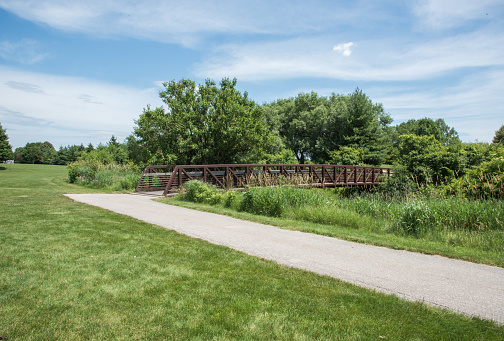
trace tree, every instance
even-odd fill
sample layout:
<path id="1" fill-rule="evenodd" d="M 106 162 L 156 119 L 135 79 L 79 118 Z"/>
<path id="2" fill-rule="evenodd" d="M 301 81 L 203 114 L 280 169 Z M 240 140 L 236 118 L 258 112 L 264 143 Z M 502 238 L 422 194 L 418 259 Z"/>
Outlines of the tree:
<path id="1" fill-rule="evenodd" d="M 415 180 L 418 184 L 425 184 L 434 183 L 436 184 L 443 183 L 454 177 L 460 176 L 464 171 L 465 163 L 465 159 L 460 150 L 444 145 L 432 135 L 419 136 L 414 134 L 400 136 L 399 151 L 400 158 L 399 162 Z"/>
<path id="2" fill-rule="evenodd" d="M 343 127 L 343 145 L 355 148 L 362 148 L 364 152 L 363 160 L 365 164 L 378 165 L 384 162 L 387 143 L 386 136 L 383 129 L 392 122 L 391 117 L 385 113 L 382 104 L 372 102 L 370 98 L 357 88 L 348 98 L 347 110 L 344 113 L 342 125 Z"/>
<path id="3" fill-rule="evenodd" d="M 361 90 L 357 89 L 348 96 L 333 94 L 328 98 L 318 96 L 314 91 L 309 94 L 301 93 L 295 98 L 282 99 L 266 106 L 268 113 L 278 115 L 280 124 L 278 130 L 286 147 L 292 150 L 301 164 L 308 160 L 318 163 L 324 163 L 332 160 L 343 159 L 339 149 L 343 147 L 350 147 L 342 153 L 347 153 L 350 149 L 354 151 L 359 150 L 363 163 L 377 165 L 384 161 L 387 144 L 387 137 L 384 130 L 392 121 L 389 115 L 385 113 L 381 104 L 374 104 Z M 269 122 L 276 122 L 273 118 Z"/>
<path id="4" fill-rule="evenodd" d="M 28 143 L 23 147 L 16 148 L 14 155 L 15 161 L 20 163 L 37 164 L 53 164 L 57 157 L 57 153 L 51 143 L 47 141 L 43 142 Z"/>
<path id="5" fill-rule="evenodd" d="M 164 83 L 165 90 L 160 92 L 160 97 L 167 107 L 146 108 L 135 123 L 134 134 L 137 138 L 137 142 L 146 149 L 152 162 L 164 161 L 164 163 L 191 164 L 235 163 L 252 162 L 259 160 L 264 152 L 271 148 L 271 136 L 263 123 L 263 112 L 260 106 L 248 98 L 248 94 L 239 92 L 236 88 L 237 79 L 223 78 L 218 87 L 214 81 L 207 79 L 203 85 L 197 85 L 191 80 L 170 81 Z"/>
<path id="6" fill-rule="evenodd" d="M 495 135 L 492 141 L 492 143 L 496 144 L 500 144 L 504 146 L 504 125 L 502 125 L 495 133 Z"/>
<path id="7" fill-rule="evenodd" d="M 9 160 L 13 158 L 12 147 L 9 143 L 8 139 L 8 135 L 6 134 L 6 130 L 4 130 L 0 122 L 0 162 L 5 162 L 3 161 Z"/>
<path id="8" fill-rule="evenodd" d="M 278 122 L 278 132 L 282 139 L 284 145 L 293 152 L 296 158 L 300 164 L 304 164 L 306 160 L 313 159 L 315 155 L 319 154 L 318 148 L 321 144 L 322 136 L 321 131 L 325 125 L 328 113 L 327 106 L 327 99 L 323 97 L 319 97 L 314 91 L 309 94 L 301 93 L 295 98 L 281 99 L 268 105 L 266 111 L 272 114 L 277 115 L 278 119 L 270 118 L 269 122 Z M 276 127 L 270 126 L 273 130 Z"/>
<path id="9" fill-rule="evenodd" d="M 444 145 L 450 145 L 460 143 L 457 131 L 453 127 L 449 127 L 443 119 L 434 120 L 430 118 L 422 118 L 417 120 L 411 119 L 396 126 L 397 136 L 403 135 L 414 134 L 418 136 L 432 136 Z"/>

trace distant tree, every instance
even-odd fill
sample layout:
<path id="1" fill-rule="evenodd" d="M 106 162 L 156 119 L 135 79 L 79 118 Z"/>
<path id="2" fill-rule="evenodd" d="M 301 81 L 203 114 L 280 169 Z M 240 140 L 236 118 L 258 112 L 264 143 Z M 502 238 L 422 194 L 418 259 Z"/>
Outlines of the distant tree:
<path id="1" fill-rule="evenodd" d="M 309 94 L 301 93 L 295 98 L 281 99 L 273 103 L 266 105 L 266 113 L 275 114 L 279 117 L 277 121 L 270 118 L 270 122 L 279 122 L 278 131 L 286 147 L 292 150 L 299 163 L 303 163 L 307 160 L 318 163 L 323 163 L 338 159 L 344 160 L 340 157 L 351 149 L 353 156 L 358 149 L 363 159 L 361 163 L 378 165 L 384 161 L 386 150 L 388 144 L 385 129 L 392 121 L 389 115 L 385 113 L 381 104 L 374 104 L 361 90 L 357 90 L 348 96 L 332 94 L 329 98 L 319 96 L 314 92 Z M 340 153 L 342 147 L 349 147 L 343 150 L 343 154 Z"/>
<path id="2" fill-rule="evenodd" d="M 400 136 L 399 151 L 400 157 L 399 164 L 404 167 L 417 183 L 422 184 L 427 184 L 432 183 L 436 184 L 443 183 L 452 178 L 457 177 L 464 173 L 465 161 L 463 154 L 458 150 L 444 145 L 432 135 L 419 136 L 414 134 Z"/>
<path id="3" fill-rule="evenodd" d="M 504 125 L 502 125 L 495 133 L 495 135 L 491 143 L 500 144 L 504 146 Z"/>
<path id="4" fill-rule="evenodd" d="M 270 148 L 271 140 L 269 131 L 264 127 L 263 112 L 261 107 L 248 98 L 248 94 L 239 92 L 236 88 L 237 81 L 223 78 L 218 86 L 214 81 L 207 79 L 204 84 L 196 85 L 193 81 L 184 79 L 164 83 L 165 90 L 159 93 L 167 108 L 160 107 L 152 109 L 148 106 L 135 123 L 134 133 L 139 144 L 148 151 L 150 163 L 202 164 L 254 162 L 261 158 L 265 151 Z"/>
<path id="5" fill-rule="evenodd" d="M 117 138 L 113 135 L 112 135 L 108 143 L 108 146 L 119 146 L 120 144 L 117 140 Z"/>
<path id="6" fill-rule="evenodd" d="M 414 134 L 418 136 L 432 136 L 444 145 L 460 143 L 460 140 L 456 131 L 453 127 L 449 127 L 443 119 L 434 120 L 430 118 L 422 118 L 417 120 L 413 119 L 402 123 L 396 126 L 397 136 L 404 135 Z"/>
<path id="7" fill-rule="evenodd" d="M 77 161 L 78 158 L 86 151 L 86 147 L 82 144 L 81 145 L 77 145 L 67 146 L 66 147 L 60 146 L 60 148 L 57 152 L 56 156 L 53 163 L 59 165 L 65 165 L 72 162 Z"/>
<path id="8" fill-rule="evenodd" d="M 125 146 L 128 154 L 128 159 L 132 162 L 137 165 L 143 166 L 147 165 L 150 157 L 147 149 L 142 146 L 137 138 L 132 134 L 126 138 L 125 142 Z M 165 162 L 161 162 L 162 165 Z"/>
<path id="9" fill-rule="evenodd" d="M 361 148 L 356 148 L 348 146 L 342 146 L 335 150 L 330 152 L 331 159 L 329 161 L 330 164 L 345 165 L 364 165 L 364 150 Z"/>
<path id="10" fill-rule="evenodd" d="M 28 143 L 23 147 L 16 148 L 14 155 L 15 161 L 20 163 L 37 164 L 53 164 L 57 156 L 57 152 L 55 150 L 53 146 L 50 142 L 47 141 L 42 143 L 43 142 Z"/>
<path id="11" fill-rule="evenodd" d="M 343 145 L 355 148 L 362 148 L 364 152 L 363 160 L 365 164 L 379 165 L 385 161 L 386 147 L 388 143 L 384 128 L 389 125 L 392 121 L 391 117 L 385 113 L 382 104 L 372 102 L 370 98 L 366 95 L 360 89 L 356 89 L 348 98 L 347 110 L 344 113 L 342 123 L 344 132 L 343 139 Z"/>
<path id="12" fill-rule="evenodd" d="M 0 122 L 0 162 L 3 162 L 7 160 L 11 160 L 13 157 L 12 147 L 9 143 L 8 139 L 8 135 L 6 134 L 6 130 L 4 130 Z"/>
<path id="13" fill-rule="evenodd" d="M 276 122 L 279 135 L 282 139 L 284 145 L 291 150 L 300 164 L 304 164 L 306 160 L 311 160 L 318 151 L 317 148 L 320 144 L 323 135 L 321 132 L 327 120 L 328 109 L 327 108 L 327 99 L 323 97 L 319 97 L 314 91 L 308 94 L 301 92 L 296 98 L 282 99 L 268 105 L 266 111 L 277 115 L 277 119 L 269 117 L 269 121 Z"/>

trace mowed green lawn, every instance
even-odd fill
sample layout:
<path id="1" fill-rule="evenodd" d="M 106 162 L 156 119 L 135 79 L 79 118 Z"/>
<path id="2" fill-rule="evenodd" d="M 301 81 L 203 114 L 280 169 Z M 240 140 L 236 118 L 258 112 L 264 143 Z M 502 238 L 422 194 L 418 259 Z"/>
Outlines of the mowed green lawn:
<path id="1" fill-rule="evenodd" d="M 335 279 L 285 267 L 231 250 L 100 209 L 71 201 L 62 193 L 80 193 L 93 191 L 65 183 L 66 168 L 59 166 L 29 165 L 0 165 L 0 337 L 9 340 L 153 340 L 176 339 L 226 340 L 230 339 L 283 340 L 340 339 L 359 340 L 504 340 L 504 327 L 489 322 L 362 289 Z"/>

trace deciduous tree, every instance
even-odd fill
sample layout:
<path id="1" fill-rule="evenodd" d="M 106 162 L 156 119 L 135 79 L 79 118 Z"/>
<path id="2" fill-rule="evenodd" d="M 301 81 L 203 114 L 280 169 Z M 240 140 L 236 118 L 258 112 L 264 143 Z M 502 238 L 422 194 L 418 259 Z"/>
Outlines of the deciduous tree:
<path id="1" fill-rule="evenodd" d="M 159 93 L 166 106 L 152 109 L 148 106 L 137 121 L 134 131 L 138 143 L 148 151 L 151 161 L 158 162 L 184 164 L 204 164 L 254 162 L 259 160 L 264 151 L 271 147 L 270 134 L 263 124 L 263 112 L 260 106 L 248 98 L 248 93 L 242 93 L 236 89 L 236 79 L 231 80 L 224 77 L 218 87 L 213 80 L 206 80 L 205 84 L 197 85 L 191 80 L 183 79 L 164 83 L 165 90 Z"/>

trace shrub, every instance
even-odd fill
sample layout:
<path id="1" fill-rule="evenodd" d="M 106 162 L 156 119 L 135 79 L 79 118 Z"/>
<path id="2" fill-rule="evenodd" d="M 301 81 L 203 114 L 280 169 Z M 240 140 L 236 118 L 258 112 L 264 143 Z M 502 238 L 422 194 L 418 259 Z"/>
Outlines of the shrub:
<path id="1" fill-rule="evenodd" d="M 216 186 L 203 182 L 196 180 L 192 180 L 185 183 L 180 194 L 183 200 L 201 203 L 216 204 L 220 203 L 223 197 L 222 191 L 219 190 Z"/>
<path id="2" fill-rule="evenodd" d="M 453 180 L 442 188 L 448 194 L 463 197 L 479 199 L 504 199 L 504 157 L 500 156 L 501 157 L 496 157 L 489 161 L 485 162 L 469 171 L 463 178 Z"/>

